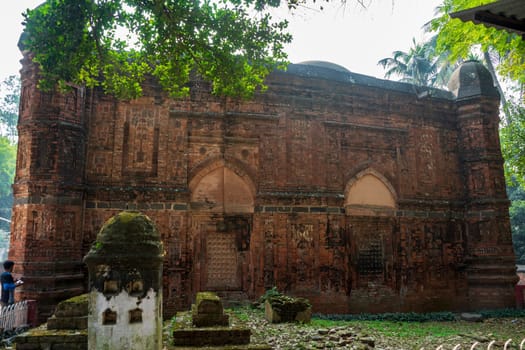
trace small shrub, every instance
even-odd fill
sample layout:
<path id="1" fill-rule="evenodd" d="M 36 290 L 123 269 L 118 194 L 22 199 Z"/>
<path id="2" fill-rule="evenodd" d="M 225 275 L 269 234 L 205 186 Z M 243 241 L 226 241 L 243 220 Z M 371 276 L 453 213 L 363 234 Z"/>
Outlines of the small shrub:
<path id="1" fill-rule="evenodd" d="M 330 314 L 326 315 L 318 314 L 313 315 L 313 318 L 336 321 L 353 321 L 357 320 L 362 321 L 387 321 L 410 322 L 440 321 L 453 321 L 456 317 L 454 313 L 450 312 L 443 312 L 421 313 L 409 312 L 411 313 L 393 313 L 371 314 L 367 313 L 357 314 Z"/>
<path id="2" fill-rule="evenodd" d="M 240 307 L 242 308 L 236 308 L 229 310 L 232 314 L 233 313 L 238 320 L 244 322 L 248 321 L 250 317 L 246 310 L 247 309 Z"/>
<path id="3" fill-rule="evenodd" d="M 492 318 L 513 317 L 525 317 L 525 309 L 496 309 L 494 310 L 482 310 L 477 313 L 481 314 L 484 318 Z"/>
<path id="4" fill-rule="evenodd" d="M 411 312 L 409 313 L 391 313 L 371 314 L 367 313 L 357 314 L 314 314 L 313 319 L 336 321 L 353 321 L 357 320 L 362 321 L 387 321 L 410 322 L 446 321 L 453 321 L 457 319 L 457 313 L 449 312 L 442 312 L 420 313 Z M 519 317 L 525 317 L 525 309 L 499 309 L 495 310 L 483 310 L 475 312 L 480 314 L 485 318 Z"/>
<path id="5" fill-rule="evenodd" d="M 257 308 L 263 308 L 266 301 L 270 299 L 276 297 L 284 295 L 278 291 L 277 287 L 274 286 L 273 288 L 267 290 L 257 301 L 253 303 L 253 306 Z"/>

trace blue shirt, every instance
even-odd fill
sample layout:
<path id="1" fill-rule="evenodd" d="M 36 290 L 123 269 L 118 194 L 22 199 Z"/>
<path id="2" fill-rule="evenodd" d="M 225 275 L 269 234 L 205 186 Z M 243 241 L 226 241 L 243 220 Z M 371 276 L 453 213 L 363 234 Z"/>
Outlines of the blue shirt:
<path id="1" fill-rule="evenodd" d="M 3 272 L 0 276 L 0 282 L 2 287 L 1 300 L 4 305 L 8 305 L 9 301 L 10 292 L 14 290 L 15 289 L 15 285 L 14 280 L 11 273 L 6 271 L 7 272 Z"/>

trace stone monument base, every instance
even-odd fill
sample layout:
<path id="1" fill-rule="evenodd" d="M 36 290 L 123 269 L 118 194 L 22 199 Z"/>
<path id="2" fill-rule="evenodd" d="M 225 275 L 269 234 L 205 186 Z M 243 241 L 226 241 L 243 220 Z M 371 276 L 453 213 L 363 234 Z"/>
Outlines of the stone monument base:
<path id="1" fill-rule="evenodd" d="M 214 292 L 198 292 L 196 298 L 196 302 L 192 307 L 191 313 L 180 313 L 176 316 L 178 320 L 172 334 L 172 346 L 167 349 L 179 350 L 200 348 L 222 350 L 268 350 L 272 349 L 269 345 L 250 344 L 251 330 L 248 328 L 233 326 L 229 326 L 229 315 L 225 314 L 223 307 L 222 300 Z"/>
<path id="2" fill-rule="evenodd" d="M 202 328 L 180 329 L 173 332 L 173 345 L 178 346 L 212 346 L 235 345 L 249 345 L 251 333 L 250 329 L 244 328 L 214 327 Z"/>

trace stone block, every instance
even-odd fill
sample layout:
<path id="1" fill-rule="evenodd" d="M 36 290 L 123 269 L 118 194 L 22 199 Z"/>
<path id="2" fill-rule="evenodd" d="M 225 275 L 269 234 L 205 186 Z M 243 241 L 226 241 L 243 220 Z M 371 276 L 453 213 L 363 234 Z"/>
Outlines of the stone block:
<path id="1" fill-rule="evenodd" d="M 265 301 L 265 317 L 269 323 L 292 322 L 299 322 L 308 323 L 311 319 L 311 306 L 307 300 L 303 298 L 294 298 L 282 295 L 270 298 Z"/>
<path id="2" fill-rule="evenodd" d="M 194 326 L 199 327 L 203 327 L 224 326 L 229 326 L 229 315 L 202 314 L 197 314 L 192 317 L 192 321 Z"/>
<path id="3" fill-rule="evenodd" d="M 173 333 L 173 345 L 178 346 L 214 346 L 250 344 L 251 329 L 243 328 L 193 328 L 191 329 L 185 329 L 175 330 Z"/>
<path id="4" fill-rule="evenodd" d="M 29 330 L 29 331 L 15 337 L 13 341 L 17 350 L 87 350 L 87 330 L 48 330 L 43 324 L 42 326 Z"/>
<path id="5" fill-rule="evenodd" d="M 303 311 L 298 311 L 295 317 L 295 321 L 303 323 L 307 323 L 310 322 L 312 312 L 311 307 L 309 307 Z"/>
<path id="6" fill-rule="evenodd" d="M 55 309 L 55 314 L 47 319 L 47 330 L 57 330 L 64 329 L 62 330 L 87 329 L 88 301 L 88 297 L 86 293 L 60 302 Z"/>
<path id="7" fill-rule="evenodd" d="M 25 343 L 23 344 L 17 344 L 16 347 L 17 350 L 43 350 L 46 348 L 42 348 L 40 344 L 41 343 Z"/>
<path id="8" fill-rule="evenodd" d="M 49 330 L 70 329 L 87 329 L 88 316 L 70 317 L 57 317 L 54 315 L 47 320 L 47 327 Z"/>
<path id="9" fill-rule="evenodd" d="M 196 310 L 197 314 L 212 314 L 223 315 L 223 307 L 222 302 L 218 296 L 214 293 L 210 292 L 201 292 L 197 293 L 196 302 Z"/>
<path id="10" fill-rule="evenodd" d="M 473 313 L 461 313 L 460 315 L 460 319 L 465 321 L 472 322 L 480 322 L 483 320 L 483 316 L 481 314 Z"/>
<path id="11" fill-rule="evenodd" d="M 51 348 L 51 350 L 87 350 L 87 343 L 85 344 L 78 343 L 72 344 L 73 343 L 70 343 L 66 344 L 53 344 Z"/>
<path id="12" fill-rule="evenodd" d="M 224 314 L 223 309 L 222 301 L 215 293 L 209 292 L 198 292 L 196 298 L 196 304 L 192 306 L 192 321 L 194 326 L 199 327 L 225 326 L 229 326 L 229 316 Z"/>

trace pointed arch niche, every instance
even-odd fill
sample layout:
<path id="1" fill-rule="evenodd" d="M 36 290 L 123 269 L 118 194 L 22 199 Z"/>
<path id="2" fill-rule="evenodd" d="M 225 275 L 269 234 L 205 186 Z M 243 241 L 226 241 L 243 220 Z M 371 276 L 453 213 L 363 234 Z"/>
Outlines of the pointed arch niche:
<path id="1" fill-rule="evenodd" d="M 235 171 L 224 164 L 224 162 L 216 162 L 203 169 L 190 181 L 189 186 L 191 194 L 191 205 L 192 209 L 226 213 L 253 213 L 254 209 L 254 205 L 255 189 L 251 180 L 247 175 L 239 171 Z"/>
<path id="2" fill-rule="evenodd" d="M 348 215 L 393 215 L 397 206 L 396 195 L 392 186 L 386 178 L 372 169 L 367 169 L 362 171 L 352 178 L 348 183 L 345 190 L 345 208 Z"/>

